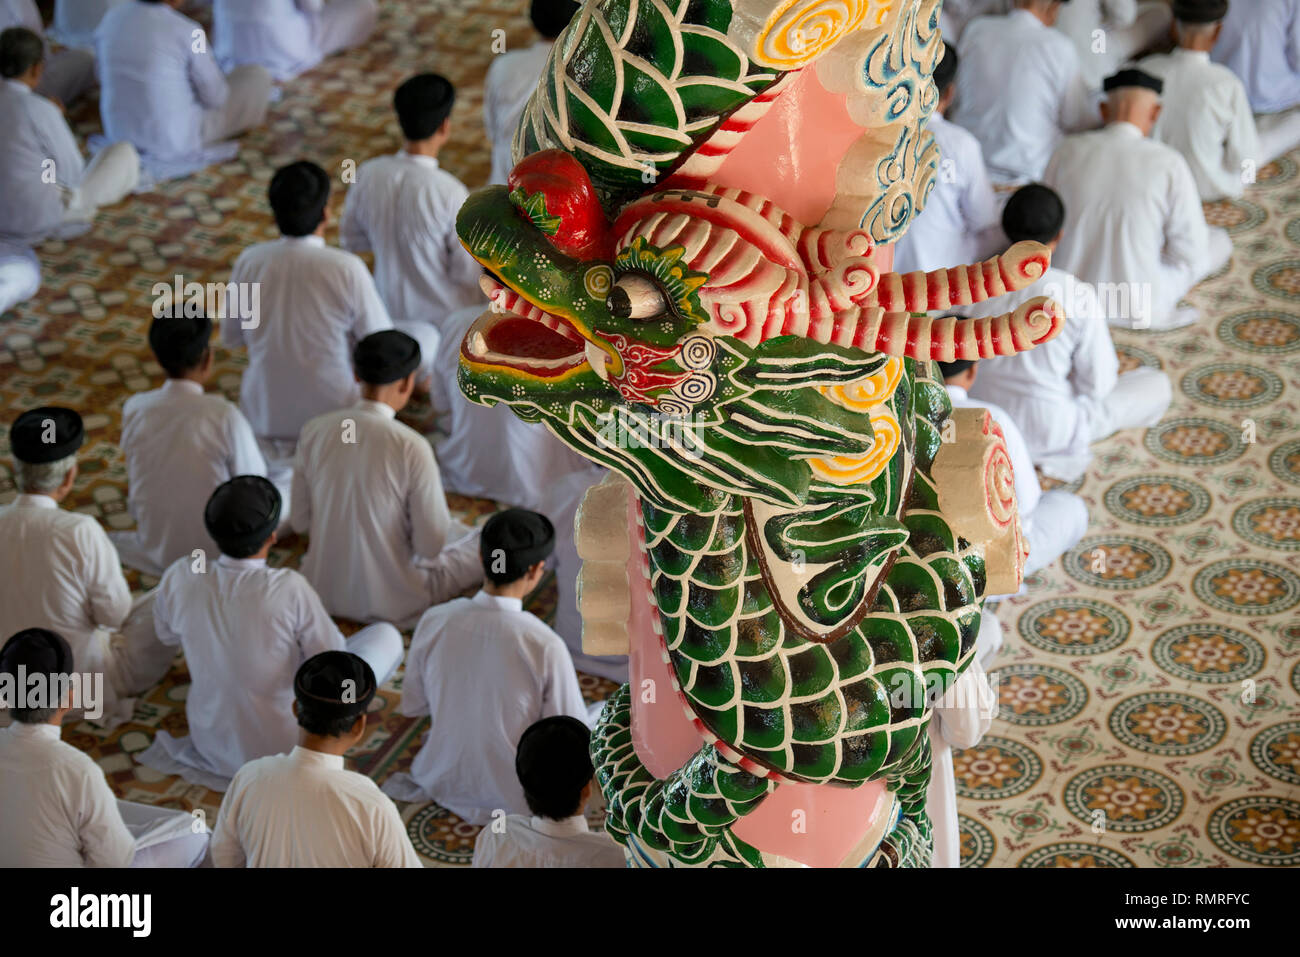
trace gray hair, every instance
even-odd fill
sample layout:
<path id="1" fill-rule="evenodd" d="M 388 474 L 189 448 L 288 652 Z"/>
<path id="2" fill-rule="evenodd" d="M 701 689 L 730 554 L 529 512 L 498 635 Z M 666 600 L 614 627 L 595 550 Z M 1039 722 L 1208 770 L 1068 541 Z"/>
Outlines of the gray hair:
<path id="1" fill-rule="evenodd" d="M 51 493 L 58 489 L 76 463 L 76 454 L 52 462 L 37 464 L 28 463 L 15 459 L 13 475 L 16 488 L 21 493 Z"/>

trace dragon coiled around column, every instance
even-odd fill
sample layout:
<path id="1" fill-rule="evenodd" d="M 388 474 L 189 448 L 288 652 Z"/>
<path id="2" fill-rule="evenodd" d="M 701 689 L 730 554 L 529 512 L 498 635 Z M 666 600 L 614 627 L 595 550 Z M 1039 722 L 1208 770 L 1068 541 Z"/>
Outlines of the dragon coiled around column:
<path id="1" fill-rule="evenodd" d="M 1026 242 L 985 263 L 899 276 L 879 267 L 932 188 L 939 155 L 923 125 L 937 99 L 930 75 L 941 48 L 936 0 L 591 0 L 561 36 L 516 134 L 510 183 L 473 193 L 458 215 L 460 241 L 483 266 L 490 307 L 461 343 L 461 389 L 472 402 L 507 405 L 615 475 L 590 492 L 579 523 L 585 640 L 609 651 L 611 629 L 628 647 L 659 656 L 697 734 L 693 756 L 656 777 L 642 754 L 634 688 L 625 684 L 607 705 L 593 737 L 593 757 L 608 810 L 607 829 L 639 864 L 753 866 L 791 863 L 791 857 L 739 836 L 744 823 L 781 787 L 856 788 L 883 779 L 890 801 L 875 835 L 846 849 L 844 865 L 926 866 L 931 830 L 925 811 L 930 706 L 973 659 L 983 597 L 1018 587 L 1024 556 L 1009 465 L 998 427 L 979 411 L 954 416 L 933 361 L 1005 355 L 1033 347 L 1059 332 L 1063 315 L 1052 301 L 1035 298 L 1007 316 L 967 320 L 929 316 L 1028 286 L 1049 264 L 1046 248 Z M 640 625 L 628 604 L 653 611 Z"/>

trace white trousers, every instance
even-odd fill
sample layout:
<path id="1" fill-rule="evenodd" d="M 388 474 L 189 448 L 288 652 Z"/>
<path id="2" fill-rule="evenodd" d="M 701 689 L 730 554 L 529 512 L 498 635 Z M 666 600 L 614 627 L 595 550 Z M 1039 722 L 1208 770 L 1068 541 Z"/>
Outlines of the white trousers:
<path id="1" fill-rule="evenodd" d="M 1119 376 L 1115 387 L 1100 404 L 1090 405 L 1091 440 L 1095 441 L 1109 436 L 1117 431 L 1132 428 L 1148 428 L 1158 423 L 1172 402 L 1172 385 L 1168 375 L 1160 370 L 1148 367 L 1140 367 Z"/>
<path id="2" fill-rule="evenodd" d="M 235 68 L 226 77 L 229 88 L 228 99 L 222 107 L 205 111 L 203 120 L 202 133 L 204 145 L 215 145 L 236 136 L 245 131 L 263 125 L 270 101 L 273 79 L 265 68 L 257 65 L 246 65 Z"/>
<path id="3" fill-rule="evenodd" d="M 1036 507 L 1028 516 L 1022 516 L 1022 527 L 1031 549 L 1025 565 L 1025 574 L 1031 574 L 1052 564 L 1067 550 L 1077 544 L 1086 532 L 1088 524 L 1088 510 L 1085 502 L 1077 495 L 1057 489 L 1043 493 Z"/>
<path id="4" fill-rule="evenodd" d="M 267 465 L 267 478 L 275 486 L 281 497 L 281 521 L 276 533 L 281 536 L 286 536 L 291 533 L 290 522 L 291 497 L 294 459 L 296 451 L 297 440 L 282 440 L 257 437 L 259 448 Z"/>
<path id="5" fill-rule="evenodd" d="M 439 351 L 441 347 L 441 335 L 436 326 L 429 322 L 414 320 L 394 320 L 394 328 L 414 338 L 420 346 L 421 356 L 421 365 L 418 376 L 418 385 L 422 388 L 430 390 L 436 401 L 440 396 L 433 391 L 436 381 L 436 370 L 439 360 Z"/>
<path id="6" fill-rule="evenodd" d="M 33 250 L 27 247 L 0 245 L 0 315 L 35 296 L 39 290 L 41 277 L 39 262 Z"/>
<path id="7" fill-rule="evenodd" d="M 1261 150 L 1260 165 L 1264 165 L 1300 146 L 1300 108 L 1273 114 L 1256 114 L 1255 119 Z"/>
<path id="8" fill-rule="evenodd" d="M 981 621 L 980 630 L 977 636 L 977 646 L 976 655 L 982 667 L 988 672 L 1004 641 L 1003 629 L 1000 621 L 995 614 L 996 602 L 992 608 L 987 603 L 981 611 Z"/>
<path id="9" fill-rule="evenodd" d="M 1160 331 L 1172 325 L 1179 302 L 1195 285 L 1224 266 L 1230 260 L 1233 250 L 1232 241 L 1226 230 L 1219 227 L 1210 227 L 1207 254 L 1198 273 L 1189 275 L 1186 269 L 1166 268 L 1166 275 L 1162 281 L 1158 282 L 1153 296 L 1150 323 L 1144 327 L 1136 324 L 1132 328 L 1144 328 L 1150 331 Z"/>
<path id="10" fill-rule="evenodd" d="M 206 858 L 210 836 L 209 827 L 193 815 L 183 811 L 118 800 L 117 807 L 123 821 L 136 840 L 136 848 L 131 868 L 190 868 L 200 866 Z"/>
<path id="11" fill-rule="evenodd" d="M 313 38 L 322 58 L 364 43 L 374 31 L 379 13 L 377 0 L 329 0 L 319 13 L 311 14 Z"/>
<path id="12" fill-rule="evenodd" d="M 65 107 L 71 104 L 91 89 L 95 82 L 95 61 L 93 53 L 80 49 L 68 49 L 47 57 L 44 73 L 36 89 L 37 93 L 56 100 Z"/>
<path id="13" fill-rule="evenodd" d="M 91 221 L 99 208 L 116 204 L 134 190 L 140 180 L 140 158 L 134 146 L 124 141 L 108 145 L 100 150 L 87 165 L 79 186 L 67 195 L 64 222 L 82 224 Z"/>
<path id="14" fill-rule="evenodd" d="M 136 696 L 151 689 L 166 676 L 176 655 L 176 649 L 157 640 L 152 609 L 156 595 L 156 588 L 136 598 L 128 617 L 119 630 L 105 637 L 106 650 L 99 665 L 105 673 L 105 700 L 102 716 L 91 723 L 109 731 L 132 718 Z"/>
<path id="15" fill-rule="evenodd" d="M 448 542 L 434 559 L 417 559 L 419 566 L 425 573 L 428 584 L 431 604 L 437 604 L 451 600 L 467 589 L 483 581 L 483 567 L 479 548 L 480 530 L 453 520 L 449 538 L 453 535 L 460 536 Z M 401 626 L 413 625 L 421 616 L 417 616 Z"/>
<path id="16" fill-rule="evenodd" d="M 401 634 L 391 623 L 379 622 L 367 626 L 346 639 L 347 650 L 366 661 L 375 673 L 377 684 L 382 686 L 393 676 L 400 665 L 404 654 L 404 649 Z"/>

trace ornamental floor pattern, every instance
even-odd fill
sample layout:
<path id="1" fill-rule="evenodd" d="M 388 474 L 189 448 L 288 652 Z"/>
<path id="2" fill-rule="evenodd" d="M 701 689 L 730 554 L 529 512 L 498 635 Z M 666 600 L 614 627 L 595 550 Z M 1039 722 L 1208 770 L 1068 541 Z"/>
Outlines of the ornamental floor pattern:
<path id="1" fill-rule="evenodd" d="M 1174 379 L 1174 405 L 1159 426 L 1105 440 L 1078 489 L 1093 513 L 1087 538 L 1061 561 L 1030 579 L 1027 593 L 998 608 L 1007 640 L 992 670 L 999 678 L 1001 713 L 982 744 L 956 755 L 964 866 L 1232 866 L 1300 864 L 1300 340 L 1300 152 L 1264 168 L 1243 200 L 1210 205 L 1210 219 L 1232 231 L 1236 251 L 1229 266 L 1188 296 L 1206 315 L 1197 327 L 1168 334 L 1115 333 L 1124 363 L 1164 367 Z M 55 402 L 82 409 L 89 434 L 71 507 L 94 514 L 109 528 L 126 527 L 124 465 L 116 444 L 123 400 L 160 380 L 145 342 L 153 284 L 179 274 L 197 281 L 224 281 L 239 250 L 274 233 L 263 196 L 272 169 L 304 155 L 333 170 L 400 146 L 388 99 L 397 82 L 420 69 L 444 72 L 460 89 L 444 165 L 473 188 L 487 179 L 488 157 L 480 121 L 482 80 L 491 57 L 492 30 L 503 29 L 510 48 L 530 41 L 521 0 L 411 0 L 384 3 L 378 32 L 364 49 L 338 56 L 286 87 L 265 128 L 244 137 L 238 158 L 107 210 L 84 239 L 39 248 L 45 282 L 38 298 L 0 317 L 0 399 L 6 424 L 24 407 Z M 180 660 L 162 684 L 143 698 L 133 722 L 106 736 L 83 724 L 65 729 L 64 738 L 96 757 L 120 797 L 216 814 L 220 795 L 134 764 L 157 728 L 184 734 L 188 676 Z M 354 766 L 378 780 L 409 765 L 426 725 L 397 715 L 401 673 L 376 698 L 368 738 L 353 756 Z M 430 866 L 468 864 L 477 830 L 431 804 L 401 806 L 414 842 Z M 219 350 L 218 389 L 236 399 L 243 358 Z M 79 136 L 99 131 L 94 102 L 71 113 Z M 470 519 L 489 512 L 493 503 L 453 497 L 454 512 Z M 0 502 L 13 497 L 7 450 L 0 446 Z M 554 587 L 548 584 L 529 605 L 545 618 L 554 611 Z M 296 563 L 302 546 L 291 539 L 272 553 L 275 563 Z M 583 676 L 583 692 L 594 701 L 610 693 L 613 684 Z"/>

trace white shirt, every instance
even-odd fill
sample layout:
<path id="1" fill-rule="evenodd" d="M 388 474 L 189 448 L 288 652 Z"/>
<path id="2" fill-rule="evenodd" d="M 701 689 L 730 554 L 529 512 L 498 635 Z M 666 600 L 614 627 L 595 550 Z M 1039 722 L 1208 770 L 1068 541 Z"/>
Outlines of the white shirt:
<path id="1" fill-rule="evenodd" d="M 260 283 L 260 319 L 256 327 L 246 329 L 237 317 L 222 321 L 222 341 L 228 346 L 247 345 L 249 363 L 241 381 L 241 407 L 259 438 L 294 441 L 309 418 L 355 402 L 361 394 L 352 369 L 352 351 L 357 341 L 374 332 L 392 328 L 392 323 L 365 265 L 356 255 L 326 245 L 322 237 L 313 235 L 287 238 L 252 245 L 241 254 L 232 268 L 231 282 Z"/>
<path id="2" fill-rule="evenodd" d="M 84 174 L 85 163 L 74 136 L 58 107 L 51 101 L 17 80 L 2 80 L 0 84 L 0 127 L 5 133 L 0 139 L 0 237 L 23 244 L 37 244 L 55 233 L 64 220 L 66 193 L 80 185 Z"/>
<path id="3" fill-rule="evenodd" d="M 447 542 L 451 520 L 432 448 L 424 437 L 395 419 L 395 411 L 387 404 L 363 399 L 351 407 L 316 417 L 305 425 L 296 452 L 291 499 L 293 529 L 310 535 L 310 545 L 302 561 L 302 570 L 324 599 L 331 613 L 359 621 L 407 621 L 419 615 L 430 603 L 431 594 L 427 576 L 416 563 L 418 559 L 435 560 Z"/>
<path id="4" fill-rule="evenodd" d="M 1013 470 L 1019 512 L 1023 523 L 1029 519 L 1042 496 L 1042 492 L 1026 442 L 1014 420 L 1005 410 L 991 402 L 970 398 L 965 389 L 955 385 L 946 385 L 953 408 L 987 408 L 995 423 L 1001 428 Z"/>
<path id="5" fill-rule="evenodd" d="M 587 723 L 587 713 L 572 662 L 562 639 L 537 617 L 523 610 L 521 599 L 493 596 L 482 590 L 471 599 L 461 598 L 430 608 L 420 620 L 412 638 L 402 690 L 401 713 L 410 717 L 430 715 L 431 731 L 411 765 L 411 775 L 433 799 L 471 824 L 489 824 L 493 810 L 529 814 L 515 770 L 516 745 L 525 730 L 539 719 L 555 715 L 569 715 Z"/>
<path id="6" fill-rule="evenodd" d="M 74 655 L 74 669 L 79 672 L 104 672 L 111 656 L 108 632 L 121 626 L 132 609 L 132 598 L 115 550 L 103 529 L 93 517 L 64 510 L 49 496 L 19 494 L 11 504 L 0 508 L 0 583 L 0 634 L 8 637 L 26 628 L 39 627 L 55 631 L 67 641 Z"/>
<path id="7" fill-rule="evenodd" d="M 215 867 L 422 867 L 395 805 L 368 777 L 344 768 L 344 758 L 295 746 L 292 752 L 260 758 L 240 768 L 222 802 L 211 844 L 211 857 Z"/>
<path id="8" fill-rule="evenodd" d="M 1045 25 L 1027 10 L 1017 9 L 1003 16 L 981 17 L 972 21 L 962 34 L 956 96 L 950 120 L 972 132 L 979 141 L 991 176 L 998 181 L 1016 182 L 1038 180 L 1064 133 L 1094 125 L 1099 121 L 1079 69 L 1077 52 L 1067 37 Z"/>
<path id="9" fill-rule="evenodd" d="M 302 662 L 321 652 L 346 650 L 345 640 L 307 580 L 293 569 L 268 567 L 265 559 L 236 559 L 224 555 L 209 560 L 201 573 L 189 558 L 178 559 L 163 575 L 154 603 L 154 620 L 159 641 L 183 649 L 191 680 L 185 707 L 191 742 L 206 771 L 229 779 L 251 759 L 290 751 L 298 739 L 298 725 L 292 712 L 294 676 Z"/>
<path id="10" fill-rule="evenodd" d="M 1260 161 L 1260 145 L 1253 114 L 1243 84 L 1228 68 L 1211 62 L 1209 52 L 1179 49 L 1171 53 L 1147 57 L 1139 64 L 1144 70 L 1164 80 L 1162 110 L 1152 134 L 1153 138 L 1178 150 L 1187 161 L 1203 201 L 1242 196 L 1245 188 L 1245 163 Z"/>
<path id="11" fill-rule="evenodd" d="M 135 853 L 135 840 L 123 821 L 114 796 L 100 767 L 86 754 L 60 740 L 60 727 L 49 724 L 29 725 L 16 722 L 0 730 L 0 807 L 3 811 L 3 824 L 0 828 L 0 868 L 29 867 L 129 867 Z"/>
<path id="12" fill-rule="evenodd" d="M 152 564 L 151 574 L 160 574 L 170 563 L 200 547 L 213 562 L 220 552 L 206 531 L 203 514 L 212 492 L 222 483 L 238 475 L 267 475 L 267 468 L 250 425 L 238 408 L 219 395 L 205 394 L 199 382 L 170 378 L 160 388 L 130 396 L 123 407 L 121 447 L 126 460 L 129 492 L 128 507 L 137 524 L 140 547 Z"/>
<path id="13" fill-rule="evenodd" d="M 263 66 L 279 81 L 290 80 L 319 63 L 322 58 L 310 12 L 320 6 L 319 0 L 314 4 L 307 0 L 213 0 L 212 12 L 216 59 L 226 71 L 249 63 Z"/>
<path id="14" fill-rule="evenodd" d="M 229 94 L 228 84 L 210 49 L 206 35 L 198 23 L 165 4 L 133 2 L 111 9 L 104 17 L 96 33 L 96 70 L 101 86 L 100 106 L 105 134 L 110 141 L 130 141 L 142 155 L 175 161 L 198 153 L 203 147 L 203 111 L 223 107 Z"/>
<path id="15" fill-rule="evenodd" d="M 463 183 L 441 168 L 436 158 L 401 152 L 372 159 L 359 167 L 355 183 L 349 188 L 340 225 L 340 243 L 346 250 L 374 252 L 376 286 L 390 314 L 399 321 L 425 321 L 441 328 L 450 312 L 484 299 L 477 282 L 483 268 L 461 246 L 455 227 L 457 213 L 469 194 Z"/>
<path id="16" fill-rule="evenodd" d="M 929 271 L 978 262 L 1000 236 L 1000 213 L 979 142 L 971 133 L 935 112 L 929 120 L 928 129 L 933 133 L 941 154 L 937 180 L 922 212 L 912 223 L 896 247 L 893 271 L 902 273 L 918 270 Z"/>
<path id="17" fill-rule="evenodd" d="M 1152 290 L 1153 310 L 1173 309 L 1177 298 L 1201 275 L 1208 263 L 1209 233 L 1196 185 L 1186 161 L 1175 149 L 1142 136 L 1141 130 L 1129 123 L 1120 122 L 1066 139 L 1053 157 L 1042 181 L 1059 192 L 1068 215 L 1063 237 L 1053 259 L 1059 268 L 1091 283 L 1134 283 Z M 1116 324 L 1139 325 L 1133 317 L 1109 316 Z M 1151 321 L 1158 324 L 1160 315 L 1152 315 Z"/>
<path id="18" fill-rule="evenodd" d="M 1235 0 L 1229 7 L 1219 39 L 1212 53 L 1213 60 L 1230 68 L 1243 82 L 1255 113 L 1275 113 L 1300 105 L 1300 0 Z"/>
<path id="19" fill-rule="evenodd" d="M 512 167 L 512 146 L 515 133 L 524 111 L 539 83 L 554 44 L 552 40 L 539 40 L 527 48 L 507 52 L 495 57 L 489 68 L 484 86 L 483 117 L 492 152 L 490 184 L 505 184 Z"/>
<path id="20" fill-rule="evenodd" d="M 932 749 L 932 770 L 927 792 L 927 811 L 933 827 L 933 868 L 960 867 L 960 833 L 952 750 L 974 747 L 990 729 L 997 706 L 997 698 L 977 658 L 936 703 L 928 728 Z"/>
<path id="21" fill-rule="evenodd" d="M 1093 289 L 1057 267 L 1050 267 L 1040 279 L 1024 289 L 971 308 L 970 316 L 988 316 L 1009 312 L 1035 296 L 1051 296 L 1065 308 L 1066 322 L 1058 336 L 1028 351 L 980 361 L 971 393 L 973 400 L 996 400 L 1019 428 L 1035 461 L 1050 456 L 1087 456 L 1092 438 L 1090 407 L 1101 404 L 1117 383 L 1119 365 L 1105 313 Z"/>
<path id="22" fill-rule="evenodd" d="M 511 814 L 504 818 L 504 832 L 497 833 L 495 823 L 480 831 L 475 844 L 472 866 L 476 868 L 621 868 L 627 866 L 623 850 L 606 832 L 592 832 L 582 814 L 557 820 L 542 817 Z"/>

